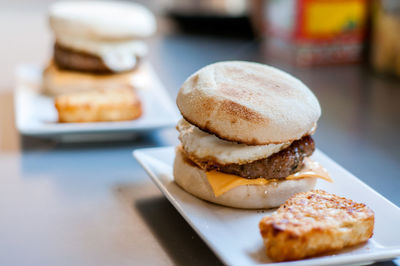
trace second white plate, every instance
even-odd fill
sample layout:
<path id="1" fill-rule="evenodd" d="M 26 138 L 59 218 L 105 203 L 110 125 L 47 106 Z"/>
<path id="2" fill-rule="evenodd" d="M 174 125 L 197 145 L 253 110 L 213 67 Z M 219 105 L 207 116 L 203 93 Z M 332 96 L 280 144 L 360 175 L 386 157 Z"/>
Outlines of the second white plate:
<path id="1" fill-rule="evenodd" d="M 172 169 L 174 157 L 174 147 L 135 150 L 134 156 L 150 176 L 154 182 L 179 212 L 224 263 L 230 265 L 267 264 L 272 263 L 266 255 L 263 243 L 258 228 L 258 224 L 262 217 L 270 214 L 273 210 L 243 210 L 224 207 L 209 203 L 193 196 L 183 190 L 173 182 Z M 326 156 L 321 151 L 317 150 L 312 157 L 326 167 L 334 180 L 332 184 L 318 179 L 317 188 L 367 204 L 375 213 L 375 225 L 374 236 L 365 244 L 343 250 L 337 253 L 305 260 L 282 263 L 278 265 L 331 265 L 358 264 L 390 259 L 400 255 L 400 231 L 398 227 L 400 223 L 400 209 Z"/>
<path id="2" fill-rule="evenodd" d="M 78 136 L 77 140 L 82 139 L 82 136 L 92 140 L 101 135 L 108 137 L 112 136 L 117 138 L 124 135 L 153 130 L 168 127 L 174 127 L 179 119 L 178 111 L 166 91 L 153 69 L 149 63 L 144 63 L 139 70 L 141 72 L 135 76 L 134 85 L 138 88 L 137 91 L 144 107 L 143 114 L 139 119 L 131 121 L 111 122 L 81 123 L 57 123 L 57 112 L 54 106 L 53 98 L 42 94 L 39 91 L 41 82 L 42 68 L 37 65 L 22 65 L 18 67 L 16 75 L 17 83 L 14 98 L 15 118 L 17 127 L 20 133 L 24 135 L 39 137 L 73 139 L 73 136 Z"/>

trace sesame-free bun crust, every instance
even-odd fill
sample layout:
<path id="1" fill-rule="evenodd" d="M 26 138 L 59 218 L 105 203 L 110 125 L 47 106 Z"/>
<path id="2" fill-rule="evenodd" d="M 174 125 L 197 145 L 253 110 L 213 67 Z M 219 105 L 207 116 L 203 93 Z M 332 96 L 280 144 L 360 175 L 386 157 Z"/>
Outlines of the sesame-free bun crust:
<path id="1" fill-rule="evenodd" d="M 197 197 L 207 201 L 226 206 L 231 207 L 247 209 L 261 209 L 278 207 L 294 194 L 311 190 L 315 186 L 316 178 L 304 178 L 296 180 L 287 180 L 274 182 L 264 185 L 250 185 L 240 186 L 228 191 L 220 196 L 216 198 L 207 179 L 205 171 L 198 167 L 185 157 L 180 148 L 177 148 L 173 171 L 175 182 L 186 191 Z"/>
<path id="2" fill-rule="evenodd" d="M 212 133 L 221 138 L 226 140 L 255 145 L 287 142 L 299 139 L 304 135 L 312 133 L 317 121 L 321 114 L 321 110 L 317 99 L 307 86 L 297 79 L 287 73 L 272 67 L 256 63 L 237 61 L 227 61 L 206 66 L 189 77 L 183 84 L 177 96 L 177 104 L 181 113 L 186 120 L 203 130 Z"/>
<path id="3" fill-rule="evenodd" d="M 63 35 L 88 38 L 88 39 L 109 40 L 122 40 L 147 37 L 154 33 L 156 29 L 156 21 L 154 15 L 146 8 L 142 5 L 130 2 L 118 1 L 63 1 L 52 4 L 49 10 L 50 25 L 56 36 Z"/>

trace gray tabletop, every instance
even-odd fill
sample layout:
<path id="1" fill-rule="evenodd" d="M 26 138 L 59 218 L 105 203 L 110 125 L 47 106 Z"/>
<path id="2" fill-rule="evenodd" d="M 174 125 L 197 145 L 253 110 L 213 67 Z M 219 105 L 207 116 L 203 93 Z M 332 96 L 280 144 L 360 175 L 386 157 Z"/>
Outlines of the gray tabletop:
<path id="1" fill-rule="evenodd" d="M 153 184 L 132 156 L 132 151 L 139 148 L 177 144 L 176 131 L 170 129 L 141 136 L 133 141 L 76 144 L 65 144 L 26 137 L 18 137 L 13 120 L 11 87 L 4 83 L 0 95 L 0 171 L 0 265 L 166 265 L 212 265 L 221 263 Z M 314 68 L 298 68 L 273 59 L 263 52 L 263 45 L 257 41 L 177 34 L 165 34 L 150 40 L 151 52 L 150 61 L 173 99 L 180 85 L 188 75 L 205 65 L 216 61 L 237 59 L 264 62 L 282 68 L 301 79 L 314 91 L 320 101 L 323 111 L 315 137 L 317 146 L 340 164 L 394 203 L 400 206 L 400 142 L 398 138 L 400 131 L 400 81 L 376 75 L 363 65 L 330 66 Z M 392 265 L 396 262 L 386 262 L 381 264 Z"/>

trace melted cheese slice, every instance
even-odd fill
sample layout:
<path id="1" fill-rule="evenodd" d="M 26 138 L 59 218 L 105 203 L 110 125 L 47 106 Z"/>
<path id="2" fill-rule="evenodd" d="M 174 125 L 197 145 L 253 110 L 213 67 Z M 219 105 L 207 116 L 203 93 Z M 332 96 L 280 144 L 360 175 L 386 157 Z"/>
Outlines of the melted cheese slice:
<path id="1" fill-rule="evenodd" d="M 215 196 L 217 197 L 236 187 L 246 185 L 264 185 L 273 182 L 278 182 L 281 180 L 275 179 L 270 179 L 268 180 L 263 178 L 251 179 L 243 178 L 232 174 L 228 174 L 217 171 L 210 171 L 206 173 L 208 181 L 212 188 Z M 326 169 L 322 167 L 319 163 L 306 158 L 304 168 L 300 171 L 290 176 L 286 177 L 286 180 L 292 180 L 304 178 L 309 177 L 320 178 L 325 180 L 329 182 L 333 182 L 328 173 Z"/>

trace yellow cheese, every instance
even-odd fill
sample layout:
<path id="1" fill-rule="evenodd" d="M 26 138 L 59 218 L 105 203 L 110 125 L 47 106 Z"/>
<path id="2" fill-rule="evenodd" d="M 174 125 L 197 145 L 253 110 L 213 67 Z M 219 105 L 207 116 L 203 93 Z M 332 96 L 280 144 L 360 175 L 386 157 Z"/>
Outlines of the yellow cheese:
<path id="1" fill-rule="evenodd" d="M 217 197 L 236 187 L 244 185 L 264 185 L 273 182 L 280 182 L 276 179 L 270 179 L 268 180 L 263 178 L 251 179 L 243 178 L 232 174 L 228 174 L 217 171 L 210 171 L 206 173 L 208 181 L 212 188 L 215 196 Z M 285 178 L 288 180 L 300 179 L 302 178 L 309 177 L 320 178 L 330 182 L 333 182 L 325 168 L 323 168 L 320 164 L 309 159 L 305 160 L 305 167 L 301 171 Z"/>

